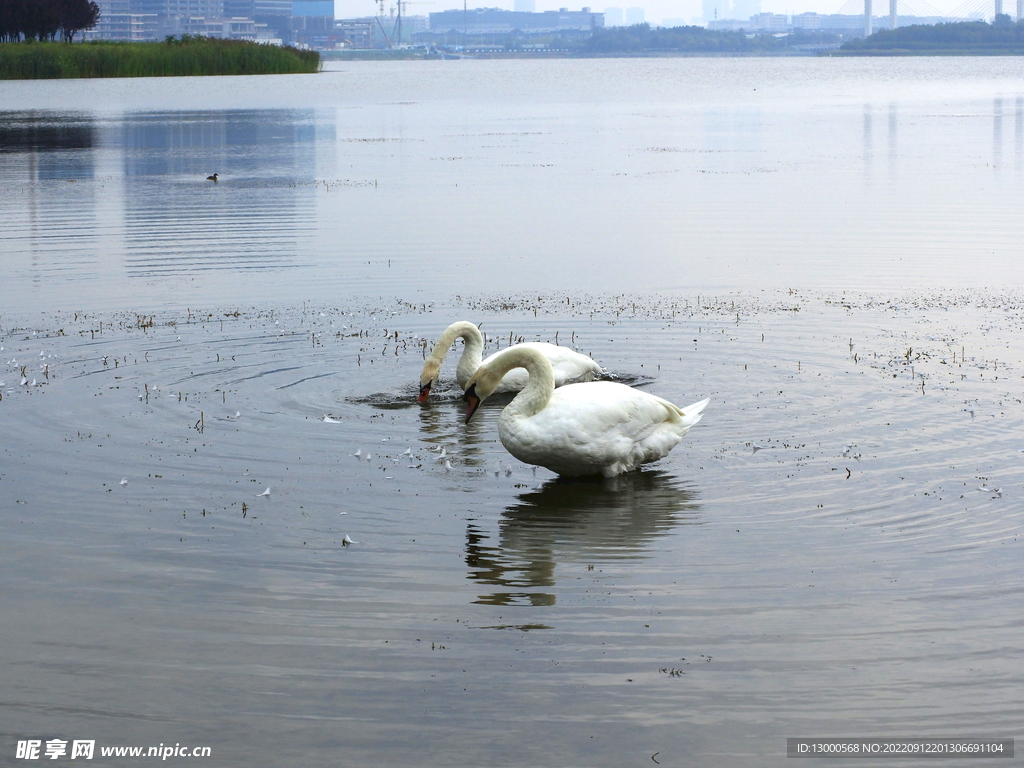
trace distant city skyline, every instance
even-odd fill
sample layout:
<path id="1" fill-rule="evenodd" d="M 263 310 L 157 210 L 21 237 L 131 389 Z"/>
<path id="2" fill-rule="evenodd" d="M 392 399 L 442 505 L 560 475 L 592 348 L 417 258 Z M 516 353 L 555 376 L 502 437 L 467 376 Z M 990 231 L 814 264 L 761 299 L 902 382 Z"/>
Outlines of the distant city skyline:
<path id="1" fill-rule="evenodd" d="M 605 4 L 591 2 L 585 6 L 596 12 L 604 12 L 606 8 L 624 9 L 631 7 L 643 8 L 647 23 L 660 24 L 664 19 L 683 20 L 688 24 L 703 17 L 703 0 L 623 0 L 622 2 Z M 760 12 L 783 14 L 811 12 L 826 14 L 849 12 L 848 0 L 760 0 Z M 378 6 L 375 0 L 335 0 L 335 14 L 337 18 L 350 18 L 375 15 Z M 408 15 L 428 15 L 433 12 L 464 8 L 461 0 L 409 0 L 404 9 Z M 540 12 L 566 7 L 570 10 L 579 11 L 589 0 L 573 3 L 556 0 L 533 0 L 534 10 Z M 497 8 L 516 11 L 517 0 L 468 0 L 468 8 Z M 963 0 L 924 0 L 940 14 L 948 14 L 963 4 Z M 900 13 L 912 14 L 921 3 L 917 0 L 900 0 Z M 888 15 L 888 3 L 883 0 L 873 0 L 873 11 L 876 16 Z M 1004 1 L 1004 11 L 1008 9 L 1011 15 L 1015 14 L 1016 4 Z M 855 0 L 856 12 L 862 12 L 864 0 Z M 394 0 L 385 0 L 386 9 L 394 6 Z M 735 5 L 743 0 L 725 0 Z M 524 0 L 518 0 L 520 8 Z"/>

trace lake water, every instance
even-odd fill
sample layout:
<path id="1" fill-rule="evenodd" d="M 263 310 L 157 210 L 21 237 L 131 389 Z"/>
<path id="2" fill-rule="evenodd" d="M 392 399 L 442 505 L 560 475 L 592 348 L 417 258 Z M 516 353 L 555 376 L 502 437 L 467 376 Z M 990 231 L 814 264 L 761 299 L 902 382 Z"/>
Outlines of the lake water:
<path id="1" fill-rule="evenodd" d="M 0 83 L 0 517 L 1 523 L 0 754 L 13 763 L 19 740 L 96 740 L 96 765 L 132 762 L 99 755 L 101 746 L 210 746 L 210 765 L 608 766 L 659 765 L 783 766 L 789 736 L 1015 738 L 1024 719 L 1022 642 L 1024 266 L 1019 206 L 1024 178 L 1024 60 L 695 59 L 351 63 L 311 76 Z M 513 460 L 496 439 L 497 401 L 465 426 L 452 353 L 430 404 L 414 402 L 425 348 L 455 319 L 481 322 L 492 350 L 519 339 L 557 341 L 593 355 L 614 376 L 682 405 L 711 396 L 705 417 L 666 460 L 616 480 L 563 482 Z"/>

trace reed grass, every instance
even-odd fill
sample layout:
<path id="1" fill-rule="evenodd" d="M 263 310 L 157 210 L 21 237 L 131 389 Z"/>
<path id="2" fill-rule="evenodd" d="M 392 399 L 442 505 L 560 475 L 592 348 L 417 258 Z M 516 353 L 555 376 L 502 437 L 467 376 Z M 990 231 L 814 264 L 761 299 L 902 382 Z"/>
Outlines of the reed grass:
<path id="1" fill-rule="evenodd" d="M 211 38 L 188 38 L 144 43 L 101 41 L 74 44 L 62 43 L 0 43 L 0 79 L 61 79 L 84 78 L 285 74 L 313 73 L 320 70 L 320 55 L 316 52 L 236 40 L 223 40 Z"/>

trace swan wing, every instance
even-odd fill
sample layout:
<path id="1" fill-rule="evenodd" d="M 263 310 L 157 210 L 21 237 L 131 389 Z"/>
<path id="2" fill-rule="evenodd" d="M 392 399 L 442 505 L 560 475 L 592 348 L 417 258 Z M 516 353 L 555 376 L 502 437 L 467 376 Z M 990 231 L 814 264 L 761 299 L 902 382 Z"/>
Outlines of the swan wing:
<path id="1" fill-rule="evenodd" d="M 707 401 L 682 409 L 659 397 L 614 382 L 595 382 L 565 386 L 555 391 L 547 407 L 530 417 L 523 417 L 512 408 L 505 409 L 499 422 L 499 437 L 509 452 L 524 461 L 545 466 L 561 474 L 571 475 L 604 474 L 610 477 L 664 457 L 700 418 Z"/>
<path id="2" fill-rule="evenodd" d="M 512 346 L 534 349 L 542 353 L 552 365 L 556 388 L 571 383 L 592 381 L 601 374 L 601 367 L 591 358 L 568 348 L 544 342 L 526 342 Z M 521 391 L 527 385 L 528 375 L 525 369 L 517 368 L 509 371 L 503 378 L 496 392 L 506 392 Z M 502 352 L 497 352 L 483 360 L 483 364 L 490 362 Z"/>

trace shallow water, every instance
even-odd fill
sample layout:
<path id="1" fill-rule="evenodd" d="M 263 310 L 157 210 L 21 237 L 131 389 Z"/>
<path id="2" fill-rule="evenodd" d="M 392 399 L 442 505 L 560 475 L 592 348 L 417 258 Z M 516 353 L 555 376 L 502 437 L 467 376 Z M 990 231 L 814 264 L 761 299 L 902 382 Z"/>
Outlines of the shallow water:
<path id="1" fill-rule="evenodd" d="M 551 73 L 533 98 L 502 62 L 458 69 L 457 84 L 422 75 L 383 91 L 384 74 L 409 70 L 352 68 L 352 92 L 314 97 L 268 87 L 270 107 L 235 112 L 249 80 L 214 81 L 193 112 L 181 108 L 195 83 L 176 80 L 163 112 L 143 87 L 140 112 L 115 112 L 126 83 L 89 83 L 96 112 L 4 116 L 0 157 L 5 278 L 0 284 L 0 482 L 3 682 L 0 750 L 12 755 L 18 739 L 95 739 L 99 746 L 210 745 L 215 765 L 633 765 L 783 765 L 787 736 L 1015 736 L 1022 718 L 1020 641 L 1022 296 L 1012 254 L 1014 170 L 1009 117 L 1002 120 L 1002 166 L 992 168 L 980 152 L 993 149 L 992 93 L 1006 85 L 991 62 L 920 63 L 897 110 L 897 138 L 916 130 L 925 138 L 884 155 L 889 107 L 862 108 L 865 91 L 899 92 L 885 68 L 823 77 L 824 62 L 728 62 L 549 62 L 552 67 L 618 67 L 617 90 L 672 113 L 683 127 L 673 140 L 748 141 L 755 125 L 769 155 L 790 157 L 770 176 L 699 173 L 754 166 L 724 153 L 707 167 L 696 152 L 653 152 L 659 121 L 633 118 L 624 96 L 602 107 L 608 130 L 584 131 L 595 111 Z M 705 418 L 663 462 L 613 481 L 565 483 L 513 460 L 496 440 L 497 401 L 464 425 L 452 358 L 430 403 L 414 402 L 424 350 L 452 319 L 481 322 L 492 350 L 519 339 L 565 343 L 590 354 L 618 378 L 683 405 L 711 396 Z M 709 87 L 769 73 L 785 104 L 731 130 L 715 120 L 752 96 Z M 673 106 L 629 67 L 707 74 Z M 683 221 L 705 223 L 682 251 L 667 246 L 681 221 L 642 207 L 674 190 Z M 820 223 L 792 212 L 801 200 L 837 212 L 830 190 L 846 180 L 851 210 Z M 67 84 L 30 92 L 0 82 L 28 110 L 47 110 Z M 500 159 L 554 160 L 556 182 L 540 184 L 541 170 L 502 172 Z M 500 118 L 519 129 L 549 116 L 538 138 L 485 137 Z M 851 130 L 853 146 L 811 124 L 820 107 L 825 125 Z M 668 156 L 685 182 L 675 186 L 653 171 Z M 634 243 L 628 264 L 610 262 L 617 237 Z M 394 122 L 404 105 L 417 92 L 416 120 Z M 854 254 L 857 264 L 821 262 L 822 252 Z M 940 154 L 953 143 L 977 148 L 973 157 Z M 611 88 L 582 77 L 575 84 L 585 95 Z M 441 161 L 463 143 L 471 162 Z M 233 100 L 218 114 L 205 109 L 220 96 Z M 877 222 L 901 217 L 904 236 Z"/>
<path id="2" fill-rule="evenodd" d="M 712 292 L 788 287 L 873 290 L 1019 285 L 1024 278 L 1017 248 L 1024 231 L 1017 209 L 1024 177 L 1024 66 L 1017 58 L 870 61 L 732 59 L 720 60 L 362 63 L 307 77 L 158 79 L 0 83 L 0 187 L 8 203 L 0 212 L 6 270 L 0 296 L 5 313 L 49 308 L 146 311 L 202 304 L 329 301 L 353 294 L 429 302 L 471 291 L 485 294 L 542 290 Z"/>

